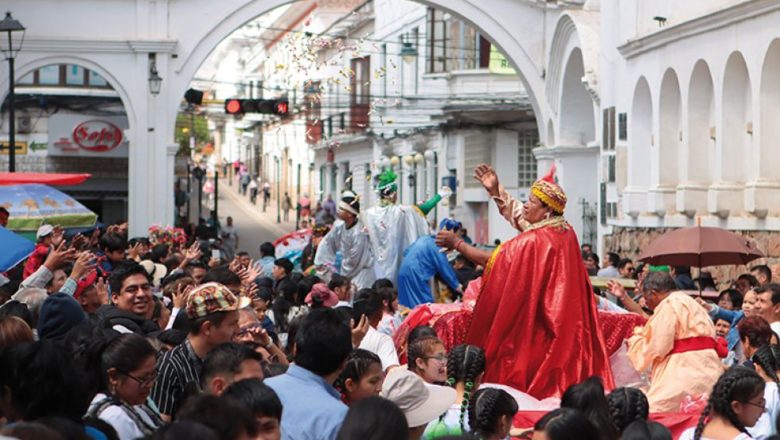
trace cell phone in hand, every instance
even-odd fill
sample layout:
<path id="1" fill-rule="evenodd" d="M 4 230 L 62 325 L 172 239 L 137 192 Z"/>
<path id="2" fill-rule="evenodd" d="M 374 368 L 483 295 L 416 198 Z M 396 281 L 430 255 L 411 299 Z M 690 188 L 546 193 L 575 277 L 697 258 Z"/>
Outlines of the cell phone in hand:
<path id="1" fill-rule="evenodd" d="M 221 254 L 219 250 L 216 249 L 211 251 L 211 256 L 213 259 L 220 260 L 221 258 Z"/>

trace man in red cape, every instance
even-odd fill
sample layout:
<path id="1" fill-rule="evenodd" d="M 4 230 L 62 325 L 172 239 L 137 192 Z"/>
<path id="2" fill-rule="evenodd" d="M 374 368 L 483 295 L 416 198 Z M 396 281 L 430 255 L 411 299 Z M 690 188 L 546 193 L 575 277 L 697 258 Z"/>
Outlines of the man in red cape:
<path id="1" fill-rule="evenodd" d="M 538 398 L 560 397 L 568 387 L 592 376 L 601 376 L 607 389 L 614 388 L 608 356 L 598 320 L 593 290 L 583 263 L 579 244 L 572 228 L 562 217 L 567 197 L 553 179 L 554 167 L 548 175 L 534 183 L 528 200 L 523 206 L 502 188 L 493 169 L 485 164 L 476 168 L 476 176 L 494 199 L 503 215 L 522 233 L 501 245 L 491 253 L 468 245 L 447 231 L 438 233 L 437 245 L 457 250 L 467 258 L 485 267 L 482 282 L 482 290 L 476 304 L 466 343 L 483 347 L 487 360 L 484 381 L 505 384 Z"/>

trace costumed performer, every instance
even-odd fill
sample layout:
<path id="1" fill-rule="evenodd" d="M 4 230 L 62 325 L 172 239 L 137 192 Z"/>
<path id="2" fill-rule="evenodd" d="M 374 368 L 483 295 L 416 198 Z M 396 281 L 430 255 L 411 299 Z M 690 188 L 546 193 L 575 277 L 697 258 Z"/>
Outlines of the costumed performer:
<path id="1" fill-rule="evenodd" d="M 370 236 L 376 262 L 376 272 L 377 278 L 386 278 L 397 284 L 397 276 L 404 250 L 419 238 L 429 233 L 429 226 L 425 217 L 442 198 L 448 196 L 450 192 L 449 188 L 442 188 L 440 192 L 421 204 L 410 206 L 396 204 L 397 198 L 397 174 L 388 168 L 378 176 L 379 182 L 377 188 L 380 199 L 379 204 L 366 210 L 364 219 Z"/>
<path id="2" fill-rule="evenodd" d="M 458 297 L 462 294 L 462 287 L 455 272 L 442 249 L 437 246 L 433 235 L 425 235 L 418 239 L 404 251 L 398 277 L 398 299 L 399 303 L 409 308 L 413 308 L 420 304 L 434 302 L 431 287 L 431 280 L 437 274 Z M 445 217 L 440 224 L 440 229 L 447 229 L 457 233 L 461 228 L 461 224 Z"/>
<path id="3" fill-rule="evenodd" d="M 371 287 L 375 280 L 373 267 L 374 260 L 368 234 L 360 218 L 360 205 L 357 195 L 350 191 L 345 191 L 337 207 L 337 215 L 339 219 L 319 243 L 314 260 L 314 265 L 327 268 L 351 279 L 359 289 Z M 337 252 L 341 252 L 342 256 L 341 265 L 337 270 L 336 266 Z"/>
<path id="4" fill-rule="evenodd" d="M 667 272 L 651 272 L 644 278 L 642 292 L 648 307 L 653 310 L 653 314 L 644 326 L 636 328 L 633 336 L 628 339 L 628 356 L 635 369 L 640 372 L 650 369 L 650 386 L 646 393 L 650 404 L 650 412 L 676 412 L 681 410 L 681 404 L 686 397 L 697 399 L 710 391 L 725 369 L 719 358 L 727 356 L 728 348 L 724 339 L 716 340 L 715 327 L 706 310 L 691 297 L 677 289 L 674 279 Z"/>
<path id="5" fill-rule="evenodd" d="M 450 231 L 439 231 L 436 244 L 458 251 L 476 264 L 485 266 L 480 293 L 465 342 L 484 348 L 488 362 L 484 381 L 505 384 L 537 398 L 560 397 L 567 388 L 592 376 L 601 376 L 607 389 L 613 388 L 613 379 L 604 338 L 599 325 L 592 287 L 582 260 L 580 248 L 574 231 L 563 217 L 567 196 L 554 181 L 553 171 L 533 184 L 529 198 L 520 211 L 509 211 L 514 225 L 523 224 L 524 232 L 504 243 L 491 253 L 466 244 Z M 496 201 L 502 197 L 501 188 L 494 170 L 486 165 L 480 165 L 474 175 Z M 519 202 L 505 193 L 507 207 L 520 207 Z"/>

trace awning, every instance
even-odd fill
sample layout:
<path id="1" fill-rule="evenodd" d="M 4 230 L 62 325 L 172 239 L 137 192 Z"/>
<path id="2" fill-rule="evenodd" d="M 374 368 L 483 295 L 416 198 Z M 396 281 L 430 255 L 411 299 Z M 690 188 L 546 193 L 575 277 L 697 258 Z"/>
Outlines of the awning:
<path id="1" fill-rule="evenodd" d="M 0 185 L 28 184 L 33 183 L 37 183 L 49 185 L 76 185 L 81 183 L 88 179 L 92 175 L 87 173 L 81 174 L 67 174 L 45 173 L 24 173 L 16 172 L 12 173 L 6 172 L 0 172 Z"/>

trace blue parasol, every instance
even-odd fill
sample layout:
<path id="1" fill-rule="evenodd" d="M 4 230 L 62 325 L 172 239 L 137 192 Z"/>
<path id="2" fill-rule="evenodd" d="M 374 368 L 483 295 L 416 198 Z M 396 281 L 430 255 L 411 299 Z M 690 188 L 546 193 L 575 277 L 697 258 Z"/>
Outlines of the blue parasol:
<path id="1" fill-rule="evenodd" d="M 10 214 L 7 228 L 16 231 L 36 231 L 40 225 L 45 224 L 57 225 L 66 228 L 84 228 L 94 226 L 97 216 L 70 196 L 50 186 L 41 184 L 20 184 L 14 185 L 0 186 L 0 206 L 7 208 Z"/>
<path id="2" fill-rule="evenodd" d="M 0 272 L 4 272 L 14 267 L 29 256 L 34 250 L 35 244 L 29 240 L 1 226 L 0 227 L 0 243 L 2 243 L 3 250 L 0 254 Z"/>

